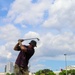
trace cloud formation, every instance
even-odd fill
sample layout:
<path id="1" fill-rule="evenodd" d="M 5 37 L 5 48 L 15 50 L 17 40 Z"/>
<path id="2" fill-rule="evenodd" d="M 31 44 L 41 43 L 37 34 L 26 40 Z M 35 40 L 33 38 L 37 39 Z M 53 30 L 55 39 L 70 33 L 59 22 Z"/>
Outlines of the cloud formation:
<path id="1" fill-rule="evenodd" d="M 75 1 L 73 0 L 67 0 L 69 1 L 65 0 L 55 0 L 53 4 L 51 0 L 45 0 L 47 1 L 43 0 L 40 1 L 38 0 L 37 1 L 36 3 L 32 3 L 32 1 L 30 0 L 25 1 L 27 0 L 15 0 L 11 6 L 11 8 L 8 13 L 7 18 L 8 16 L 11 21 L 14 20 L 14 23 L 19 23 L 23 24 L 21 23 L 25 24 L 36 25 L 40 24 L 45 27 L 56 28 L 67 27 L 65 28 L 70 27 L 68 28 L 73 27 L 74 27 L 75 22 L 74 21 L 74 16 L 75 12 L 74 12 L 75 10 L 74 8 L 75 4 L 74 6 Z M 48 14 L 48 18 L 47 16 Z"/>
<path id="2" fill-rule="evenodd" d="M 64 54 L 65 53 L 69 55 L 69 60 L 75 60 L 74 56 L 75 52 L 75 34 L 74 28 L 75 26 L 75 20 L 74 22 L 75 14 L 75 8 L 74 10 L 75 4 L 75 0 L 35 0 L 37 1 L 31 0 L 13 0 L 15 1 L 11 3 L 10 8 L 6 16 L 2 18 L 2 17 L 0 18 L 2 22 L 0 23 L 5 24 L 2 26 L 1 24 L 0 29 L 0 41 L 1 39 L 0 46 L 1 50 L 0 55 L 3 59 L 10 59 L 14 61 L 17 54 L 17 52 L 14 52 L 13 49 L 14 45 L 16 44 L 18 39 L 21 38 L 30 38 L 37 37 L 41 39 L 39 40 L 41 41 L 37 42 L 37 48 L 34 49 L 36 49 L 35 54 L 31 60 L 32 61 L 36 62 L 42 60 L 40 59 L 51 60 L 51 59 L 58 60 L 64 60 L 63 56 Z M 38 70 L 39 69 L 39 65 L 38 63 L 35 67 L 35 64 L 33 69 L 38 66 Z M 39 64 L 43 67 L 44 69 L 44 65 Z M 29 41 L 27 43 L 25 40 L 24 45 L 26 42 L 26 45 Z M 35 61 L 35 58 L 39 58 L 37 59 Z"/>

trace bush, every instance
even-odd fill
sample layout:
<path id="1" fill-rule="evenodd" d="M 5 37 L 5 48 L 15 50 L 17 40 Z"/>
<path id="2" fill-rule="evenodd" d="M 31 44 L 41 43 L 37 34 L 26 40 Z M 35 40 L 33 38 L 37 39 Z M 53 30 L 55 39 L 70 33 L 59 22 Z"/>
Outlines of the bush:
<path id="1" fill-rule="evenodd" d="M 55 75 L 53 71 L 48 69 L 42 69 L 44 70 L 40 70 L 35 73 L 35 75 Z"/>

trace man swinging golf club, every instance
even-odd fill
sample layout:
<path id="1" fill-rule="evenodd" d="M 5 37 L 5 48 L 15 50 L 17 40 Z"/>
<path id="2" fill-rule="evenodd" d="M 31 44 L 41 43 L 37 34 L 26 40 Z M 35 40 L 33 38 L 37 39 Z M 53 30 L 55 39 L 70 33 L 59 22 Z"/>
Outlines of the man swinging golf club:
<path id="1" fill-rule="evenodd" d="M 35 51 L 34 47 L 36 47 L 37 42 L 33 40 L 32 39 L 28 46 L 26 45 L 22 45 L 22 41 L 23 43 L 24 39 L 19 39 L 17 44 L 15 45 L 14 50 L 19 51 L 20 51 L 20 52 L 16 60 L 14 69 L 15 75 L 29 75 L 28 68 L 28 63 L 30 58 L 31 58 Z M 28 39 L 27 38 L 27 40 L 28 40 Z"/>

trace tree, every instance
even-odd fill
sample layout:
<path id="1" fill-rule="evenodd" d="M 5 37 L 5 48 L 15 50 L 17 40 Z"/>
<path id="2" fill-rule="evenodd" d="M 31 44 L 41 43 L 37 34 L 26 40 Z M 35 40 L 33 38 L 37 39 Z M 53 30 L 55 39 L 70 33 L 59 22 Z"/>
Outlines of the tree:
<path id="1" fill-rule="evenodd" d="M 72 74 L 70 75 L 75 75 L 75 70 L 74 69 L 72 70 L 67 70 L 67 75 Z M 66 70 L 64 70 L 60 72 L 59 75 L 66 75 Z"/>
<path id="2" fill-rule="evenodd" d="M 59 75 L 66 75 L 66 70 L 64 70 L 60 72 Z"/>
<path id="3" fill-rule="evenodd" d="M 6 73 L 6 75 L 12 75 L 10 73 Z"/>
<path id="4" fill-rule="evenodd" d="M 6 75 L 16 75 L 13 73 L 9 74 L 11 73 L 6 73 Z"/>
<path id="5" fill-rule="evenodd" d="M 53 71 L 48 69 L 42 69 L 44 70 L 40 70 L 35 73 L 35 75 L 55 75 Z"/>
<path id="6" fill-rule="evenodd" d="M 75 75 L 75 70 L 73 69 L 74 70 L 69 70 L 68 73 L 72 75 Z"/>
<path id="7" fill-rule="evenodd" d="M 11 75 L 15 75 L 13 72 Z"/>

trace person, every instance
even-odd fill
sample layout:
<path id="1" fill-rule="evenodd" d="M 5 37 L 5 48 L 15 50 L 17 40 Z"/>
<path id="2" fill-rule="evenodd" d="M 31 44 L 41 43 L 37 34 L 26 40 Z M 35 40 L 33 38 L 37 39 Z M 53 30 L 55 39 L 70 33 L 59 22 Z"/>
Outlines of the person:
<path id="1" fill-rule="evenodd" d="M 14 71 L 15 75 L 29 75 L 28 66 L 29 60 L 33 55 L 35 51 L 34 47 L 36 47 L 37 42 L 35 40 L 31 40 L 29 44 L 30 45 L 23 45 L 22 42 L 25 41 L 21 39 L 17 41 L 19 42 L 15 45 L 14 50 L 19 51 L 20 51 L 18 56 L 15 62 Z"/>

